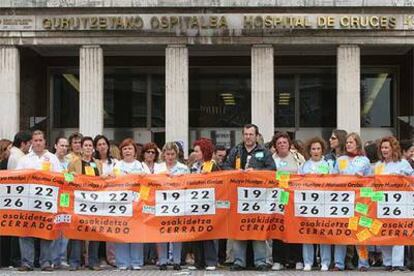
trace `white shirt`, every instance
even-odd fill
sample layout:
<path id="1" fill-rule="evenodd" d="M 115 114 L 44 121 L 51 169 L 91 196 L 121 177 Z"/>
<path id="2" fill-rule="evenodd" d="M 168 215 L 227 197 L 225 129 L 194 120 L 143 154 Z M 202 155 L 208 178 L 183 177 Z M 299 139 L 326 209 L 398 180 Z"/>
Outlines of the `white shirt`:
<path id="1" fill-rule="evenodd" d="M 152 174 L 156 172 L 156 171 L 160 171 L 161 166 L 160 163 L 158 163 L 154 162 L 153 167 L 153 173 L 145 162 L 142 162 L 143 167 L 146 174 Z"/>
<path id="2" fill-rule="evenodd" d="M 117 159 L 113 158 L 112 157 L 111 162 L 110 164 L 108 159 L 104 162 L 102 162 L 102 167 L 103 165 L 102 172 L 102 176 L 114 175 L 113 174 L 114 169 L 115 165 L 119 162 Z"/>
<path id="3" fill-rule="evenodd" d="M 39 156 L 35 153 L 33 151 L 29 153 L 20 159 L 16 168 L 17 169 L 31 169 L 42 170 L 42 166 L 45 162 L 49 162 L 50 164 L 50 171 L 55 172 L 60 172 L 62 171 L 61 167 L 60 162 L 57 157 L 53 154 L 46 150 L 41 154 L 43 155 Z"/>
<path id="4" fill-rule="evenodd" d="M 22 151 L 18 148 L 14 146 L 10 149 L 10 155 L 8 160 L 7 167 L 8 170 L 12 170 L 16 169 L 19 160 L 25 155 L 23 151 Z"/>
<path id="5" fill-rule="evenodd" d="M 141 174 L 145 173 L 142 163 L 137 160 L 135 160 L 132 162 L 125 162 L 124 160 L 120 160 L 122 161 L 117 162 L 114 167 L 115 169 L 119 169 L 119 171 L 121 175 L 130 174 Z"/>
<path id="6" fill-rule="evenodd" d="M 65 157 L 64 156 L 63 160 L 60 160 L 58 156 L 56 154 L 54 155 L 58 158 L 60 165 L 61 171 L 63 172 L 68 170 L 69 160 Z"/>
<path id="7" fill-rule="evenodd" d="M 174 167 L 169 170 L 168 170 L 167 166 L 165 162 L 159 164 L 156 171 L 154 168 L 154 173 L 156 174 L 169 173 L 172 175 L 186 174 L 190 173 L 190 171 L 188 167 L 184 164 L 181 163 L 177 161 L 177 162 Z"/>

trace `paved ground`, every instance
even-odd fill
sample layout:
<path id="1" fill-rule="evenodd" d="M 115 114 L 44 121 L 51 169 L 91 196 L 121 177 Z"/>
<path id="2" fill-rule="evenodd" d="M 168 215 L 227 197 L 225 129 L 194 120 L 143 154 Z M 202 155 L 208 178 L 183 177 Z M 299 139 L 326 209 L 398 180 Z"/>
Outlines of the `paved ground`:
<path id="1" fill-rule="evenodd" d="M 341 275 L 339 276 L 354 275 L 385 275 L 389 276 L 390 272 L 386 272 L 378 269 L 373 270 L 366 273 L 353 271 L 337 272 L 325 272 L 315 271 L 309 272 L 283 271 L 275 272 L 271 271 L 266 273 L 253 271 L 231 272 L 226 269 L 220 269 L 214 272 L 198 271 L 190 271 L 187 269 L 177 272 L 172 270 L 164 271 L 160 271 L 155 267 L 146 267 L 145 270 L 139 271 L 118 271 L 114 269 L 107 269 L 100 271 L 81 270 L 75 272 L 62 270 L 51 272 L 42 272 L 37 270 L 32 272 L 21 272 L 11 269 L 0 269 L 0 276 L 38 275 L 40 276 L 51 275 L 57 275 L 61 276 L 65 275 L 72 276 L 98 276 L 127 276 L 132 275 L 159 276 L 164 275 L 187 276 L 196 276 L 207 275 L 214 276 L 231 275 L 235 276 L 266 275 L 284 276 L 297 275 L 310 276 L 319 275 L 334 276 Z M 408 271 L 410 272 L 392 272 L 392 274 L 399 275 L 397 274 L 406 275 L 414 275 L 414 272 Z"/>

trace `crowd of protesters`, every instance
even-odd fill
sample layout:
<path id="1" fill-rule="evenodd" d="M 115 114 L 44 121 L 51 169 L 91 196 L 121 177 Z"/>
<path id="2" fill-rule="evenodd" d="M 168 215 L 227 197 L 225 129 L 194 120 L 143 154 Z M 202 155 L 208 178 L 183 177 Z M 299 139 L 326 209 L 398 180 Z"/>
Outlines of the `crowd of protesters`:
<path id="1" fill-rule="evenodd" d="M 292 141 L 287 132 L 276 132 L 271 142 L 263 143 L 258 127 L 252 123 L 243 127 L 241 143 L 231 149 L 213 143 L 211 139 L 201 138 L 195 141 L 188 160 L 184 160 L 183 146 L 178 142 L 170 141 L 160 148 L 154 143 L 140 144 L 128 137 L 119 144 L 109 141 L 103 134 L 92 138 L 75 132 L 69 137 L 57 137 L 49 152 L 44 133 L 38 130 L 33 132 L 23 131 L 16 134 L 13 141 L 5 139 L 0 140 L 0 170 L 31 169 L 45 169 L 56 172 L 66 172 L 104 177 L 115 177 L 128 174 L 153 174 L 166 173 L 173 175 L 196 173 L 207 173 L 220 170 L 276 170 L 302 174 L 321 174 L 366 175 L 381 174 L 414 175 L 414 146 L 412 141 L 398 141 L 393 135 L 363 144 L 359 134 L 334 129 L 328 142 L 319 137 L 314 137 L 303 143 L 297 140 Z M 160 270 L 167 270 L 169 266 L 180 271 L 183 265 L 192 270 L 199 269 L 214 270 L 220 266 L 229 266 L 231 270 L 256 269 L 260 271 L 291 269 L 309 271 L 318 269 L 322 271 L 341 271 L 345 269 L 367 271 L 372 266 L 383 266 L 386 271 L 414 269 L 414 248 L 407 246 L 354 246 L 318 244 L 291 244 L 276 240 L 217 240 L 165 243 L 117 243 L 93 241 L 69 240 L 61 237 L 53 241 L 24 237 L 19 238 L 2 236 L 0 240 L 0 267 L 16 267 L 20 271 L 32 271 L 36 266 L 45 271 L 60 269 L 78 270 L 85 267 L 97 271 L 111 265 L 120 270 L 140 270 L 146 265 L 158 265 Z"/>

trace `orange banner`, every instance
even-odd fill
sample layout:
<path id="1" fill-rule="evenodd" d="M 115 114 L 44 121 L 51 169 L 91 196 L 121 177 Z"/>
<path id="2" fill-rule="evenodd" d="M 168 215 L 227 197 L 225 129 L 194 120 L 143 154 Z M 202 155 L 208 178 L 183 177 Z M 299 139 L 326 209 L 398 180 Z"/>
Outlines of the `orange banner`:
<path id="1" fill-rule="evenodd" d="M 327 175 L 289 175 L 267 171 L 224 171 L 206 174 L 195 174 L 178 176 L 156 175 L 131 175 L 109 179 L 79 175 L 59 174 L 40 171 L 1 171 L 0 176 L 0 235 L 25 236 L 54 239 L 62 232 L 68 238 L 73 239 L 124 242 L 155 242 L 205 240 L 228 238 L 239 240 L 253 240 L 280 239 L 286 242 L 304 243 L 398 245 L 414 244 L 414 178 L 399 176 L 380 176 L 370 177 Z"/>
<path id="2" fill-rule="evenodd" d="M 37 237 L 45 239 L 56 239 L 58 234 L 55 222 L 55 216 L 58 214 L 59 208 L 57 200 L 60 187 L 63 183 L 62 179 L 56 179 L 50 175 L 46 176 L 30 171 L 9 171 L 0 173 L 0 235 L 10 236 L 33 237 Z"/>

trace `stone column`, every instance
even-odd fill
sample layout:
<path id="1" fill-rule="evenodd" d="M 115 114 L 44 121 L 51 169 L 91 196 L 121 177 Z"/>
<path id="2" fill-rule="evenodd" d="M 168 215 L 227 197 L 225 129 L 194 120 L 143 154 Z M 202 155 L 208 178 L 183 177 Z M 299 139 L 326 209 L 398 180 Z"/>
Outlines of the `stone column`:
<path id="1" fill-rule="evenodd" d="M 0 137 L 13 140 L 14 136 L 20 129 L 20 63 L 19 50 L 13 46 L 0 46 L 0 82 L 1 86 L 0 93 L 1 100 L 0 103 L 0 114 L 1 118 L 0 129 Z"/>
<path id="2" fill-rule="evenodd" d="M 188 48 L 184 45 L 171 45 L 166 48 L 166 110 L 166 124 L 165 128 L 166 132 L 166 142 L 175 141 L 182 141 L 184 145 L 184 153 L 186 157 L 188 152 L 189 132 L 189 97 L 188 84 L 189 80 L 188 55 Z"/>
<path id="3" fill-rule="evenodd" d="M 359 46 L 353 45 L 340 45 L 337 49 L 337 128 L 346 130 L 348 132 L 355 132 L 360 133 L 360 50 Z"/>
<path id="4" fill-rule="evenodd" d="M 80 79 L 80 94 L 79 131 L 84 135 L 93 137 L 98 134 L 102 134 L 104 125 L 103 100 L 103 82 L 104 78 L 103 55 L 103 51 L 101 47 L 97 45 L 93 45 L 89 46 L 82 46 L 80 49 L 80 65 L 79 69 Z"/>
<path id="5" fill-rule="evenodd" d="M 251 50 L 251 88 L 252 92 L 251 97 L 251 101 L 252 117 L 251 121 L 259 127 L 259 130 L 263 136 L 265 142 L 270 141 L 274 133 L 274 56 L 273 58 L 274 53 L 272 45 L 254 45 Z"/>

